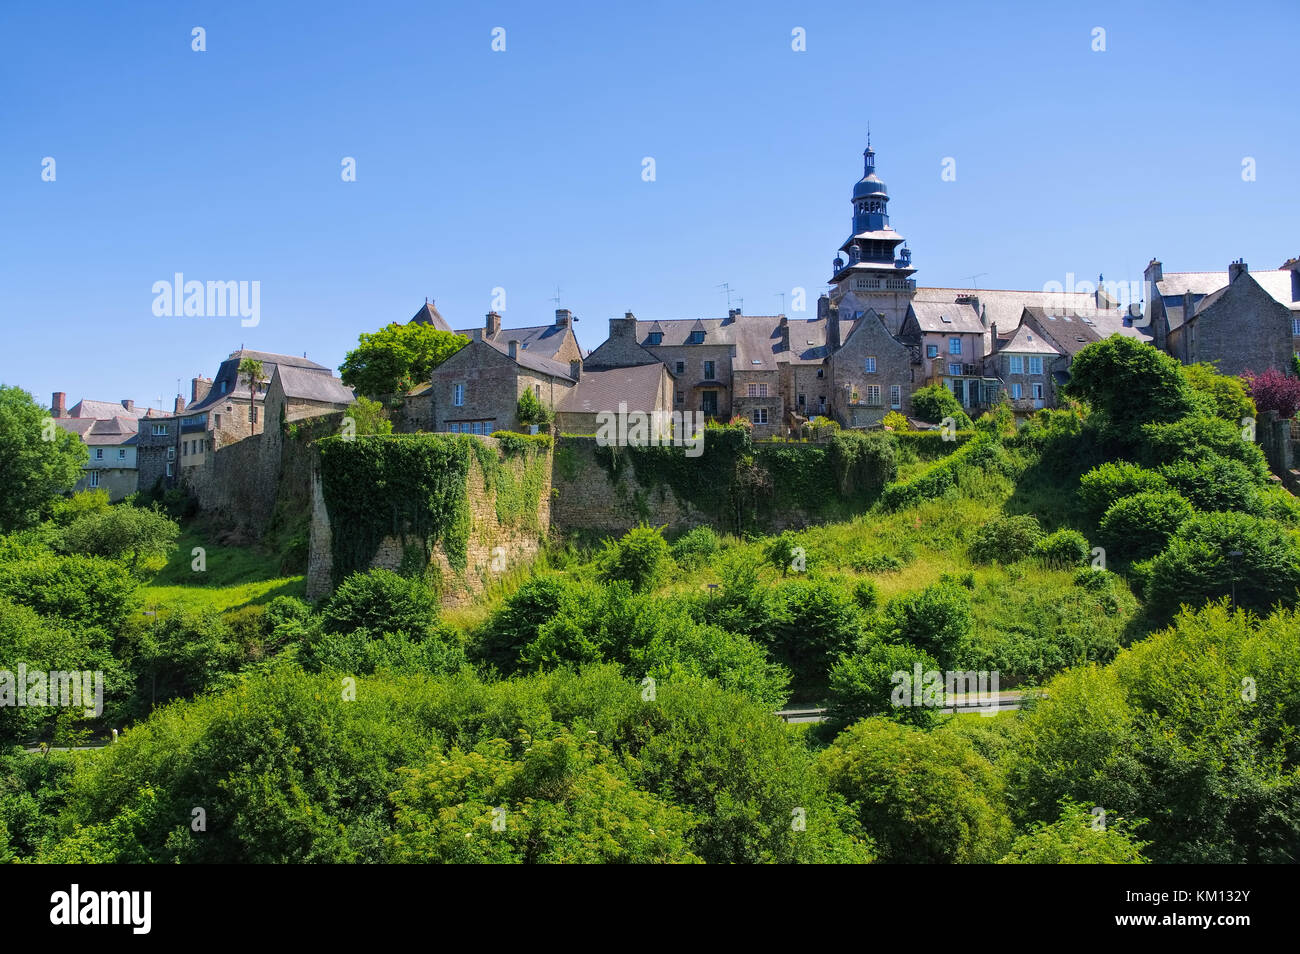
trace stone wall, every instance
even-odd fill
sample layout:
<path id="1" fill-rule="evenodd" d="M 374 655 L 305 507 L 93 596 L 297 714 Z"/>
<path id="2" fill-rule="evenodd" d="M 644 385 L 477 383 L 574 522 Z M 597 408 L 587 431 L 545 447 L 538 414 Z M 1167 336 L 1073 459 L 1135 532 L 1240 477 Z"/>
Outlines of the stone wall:
<path id="1" fill-rule="evenodd" d="M 497 491 L 488 487 L 484 472 L 475 454 L 470 454 L 466 488 L 470 524 L 465 571 L 459 573 L 452 566 L 441 543 L 434 547 L 430 576 L 440 578 L 443 605 L 457 605 L 467 602 L 499 576 L 534 560 L 551 524 L 551 454 L 543 453 L 544 478 L 536 514 L 527 514 L 519 525 L 506 525 L 498 518 Z M 318 457 L 314 453 L 309 477 L 310 517 L 310 538 L 306 588 L 308 599 L 321 599 L 333 590 L 333 528 L 324 496 Z M 422 542 L 393 536 L 384 537 L 369 567 L 396 570 L 404 568 L 413 543 Z M 493 438 L 472 437 L 495 448 L 501 467 L 522 482 L 528 459 L 522 454 L 505 454 Z"/>

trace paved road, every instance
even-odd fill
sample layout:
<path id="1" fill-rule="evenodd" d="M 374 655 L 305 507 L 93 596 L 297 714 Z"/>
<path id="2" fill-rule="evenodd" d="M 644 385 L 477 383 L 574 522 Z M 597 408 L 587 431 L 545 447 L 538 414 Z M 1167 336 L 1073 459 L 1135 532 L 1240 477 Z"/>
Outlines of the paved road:
<path id="1" fill-rule="evenodd" d="M 782 710 L 776 713 L 786 722 L 791 724 L 806 723 L 818 723 L 826 721 L 827 708 L 800 708 Z M 980 712 L 985 711 L 978 698 L 971 698 L 969 703 L 965 694 L 955 694 L 955 708 L 952 704 L 938 711 L 945 713 L 961 712 Z M 1022 692 L 999 693 L 996 701 L 989 709 L 995 711 L 1009 711 L 1019 709 L 1025 696 Z"/>

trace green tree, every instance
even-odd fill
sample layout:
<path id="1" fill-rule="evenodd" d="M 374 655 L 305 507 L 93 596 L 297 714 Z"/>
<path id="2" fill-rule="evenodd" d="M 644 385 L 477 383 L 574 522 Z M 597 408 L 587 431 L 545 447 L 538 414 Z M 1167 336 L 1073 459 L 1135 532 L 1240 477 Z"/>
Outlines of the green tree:
<path id="1" fill-rule="evenodd" d="M 1244 418 L 1255 418 L 1256 407 L 1247 390 L 1245 383 L 1238 377 L 1222 374 L 1211 364 L 1205 362 L 1184 366 L 1183 370 L 1195 394 L 1194 399 L 1204 414 L 1213 415 L 1240 427 Z"/>
<path id="2" fill-rule="evenodd" d="M 1060 819 L 1052 823 L 1034 822 L 1027 833 L 1017 838 L 999 864 L 1145 864 L 1142 851 L 1146 844 L 1135 837 L 1132 831 L 1137 827 L 1122 819 L 1106 819 L 1103 826 L 1098 824 L 1098 817 L 1084 807 L 1068 800 L 1063 801 Z"/>
<path id="3" fill-rule="evenodd" d="M 430 380 L 432 370 L 469 342 L 468 338 L 424 324 L 407 324 L 391 323 L 378 331 L 361 333 L 357 348 L 348 352 L 340 369 L 342 382 L 361 394 L 376 398 L 406 392 L 419 383 Z"/>
<path id="4" fill-rule="evenodd" d="M 1122 443 L 1137 444 L 1142 424 L 1154 422 L 1172 422 L 1190 413 L 1194 408 L 1193 393 L 1179 362 L 1150 345 L 1132 338 L 1114 335 L 1106 340 L 1089 345 L 1078 352 L 1071 363 L 1070 380 L 1065 389 L 1066 396 L 1087 402 L 1103 424 L 1103 431 Z"/>
<path id="5" fill-rule="evenodd" d="M 966 738 L 953 734 L 926 732 L 885 719 L 872 718 L 860 722 L 842 734 L 821 755 L 818 762 L 831 790 L 845 798 L 857 813 L 864 830 L 873 838 L 883 863 L 988 863 L 1002 856 L 1011 841 L 1011 829 L 998 776 L 990 763 L 975 752 Z"/>
<path id="6" fill-rule="evenodd" d="M 358 395 L 346 413 L 354 419 L 356 436 L 379 435 L 387 435 L 392 433 L 393 427 L 382 404 L 363 395 Z"/>
<path id="7" fill-rule="evenodd" d="M 1109 557 L 1119 560 L 1140 560 L 1149 558 L 1161 552 L 1181 526 L 1194 515 L 1194 508 L 1185 498 L 1172 491 L 1140 493 L 1117 500 L 1104 514 L 1099 525 L 1100 537 Z"/>
<path id="8" fill-rule="evenodd" d="M 352 574 L 343 581 L 321 608 L 322 630 L 327 633 L 342 634 L 361 628 L 377 636 L 387 633 L 403 632 L 412 635 L 420 635 L 434 627 L 438 622 L 440 607 L 436 596 L 422 580 L 405 578 L 387 569 L 373 569 L 366 572 Z"/>
<path id="9" fill-rule="evenodd" d="M 88 457 L 87 449 L 79 437 L 56 426 L 46 410 L 27 392 L 17 387 L 0 385 L 0 489 L 0 532 L 8 532 L 33 526 L 49 511 L 55 498 L 73 487 L 82 476 Z"/>
<path id="10" fill-rule="evenodd" d="M 760 620 L 760 638 L 765 641 L 773 658 L 791 671 L 795 687 L 803 697 L 816 696 L 823 690 L 834 661 L 855 646 L 864 631 L 862 614 L 852 595 L 842 586 L 830 580 L 789 579 L 770 590 L 764 619 Z"/>
<path id="11" fill-rule="evenodd" d="M 912 394 L 912 408 L 918 418 L 933 424 L 940 424 L 947 417 L 953 418 L 958 429 L 963 430 L 971 428 L 973 424 L 959 401 L 949 388 L 940 383 L 919 388 Z"/>
<path id="12" fill-rule="evenodd" d="M 971 635 L 973 620 L 970 596 L 965 588 L 953 582 L 939 582 L 920 591 L 895 597 L 887 604 L 879 628 L 881 636 L 888 642 L 899 645 L 916 647 L 937 660 L 937 669 L 955 669 Z"/>
<path id="13" fill-rule="evenodd" d="M 179 531 L 178 525 L 158 510 L 138 508 L 124 504 L 103 511 L 87 513 L 75 519 L 63 533 L 62 549 L 72 553 L 77 552 L 125 561 L 133 571 L 137 569 L 140 559 L 152 556 L 166 556 L 172 549 Z"/>
<path id="14" fill-rule="evenodd" d="M 255 421 L 256 414 L 255 397 L 257 388 L 265 380 L 265 372 L 262 360 L 245 357 L 241 360 L 238 366 L 237 373 L 241 381 L 248 385 L 250 400 L 250 423 Z"/>
<path id="15" fill-rule="evenodd" d="M 829 719 L 835 727 L 844 727 L 869 716 L 882 715 L 920 727 L 928 727 L 937 720 L 936 708 L 920 705 L 894 705 L 894 691 L 898 683 L 896 674 L 905 673 L 911 680 L 915 664 L 920 663 L 923 672 L 939 670 L 939 664 L 933 657 L 913 647 L 872 641 L 863 649 L 840 657 L 830 672 L 827 706 Z"/>
<path id="16" fill-rule="evenodd" d="M 617 541 L 607 541 L 597 560 L 599 578 L 606 582 L 622 581 L 628 583 L 634 591 L 644 591 L 653 588 L 668 572 L 672 565 L 672 557 L 667 543 L 662 534 L 662 528 L 655 528 L 643 524 L 630 530 Z"/>
<path id="17" fill-rule="evenodd" d="M 521 426 L 538 425 L 544 425 L 549 423 L 552 417 L 552 412 L 531 389 L 526 389 L 520 395 L 517 402 L 517 418 Z"/>

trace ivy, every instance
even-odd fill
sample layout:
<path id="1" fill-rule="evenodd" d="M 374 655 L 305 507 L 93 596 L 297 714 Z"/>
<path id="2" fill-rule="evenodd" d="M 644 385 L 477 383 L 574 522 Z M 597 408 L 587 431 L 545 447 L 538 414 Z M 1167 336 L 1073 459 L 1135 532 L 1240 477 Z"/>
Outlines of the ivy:
<path id="1" fill-rule="evenodd" d="M 397 537 L 405 547 L 413 539 L 423 548 L 426 564 L 432 557 L 435 546 L 440 543 L 452 569 L 462 573 L 466 567 L 470 521 L 467 484 L 471 446 L 480 443 L 468 435 L 436 434 L 358 437 L 350 441 L 335 436 L 319 441 L 322 489 L 333 532 L 332 537 L 333 575 L 336 585 L 349 574 L 368 569 L 385 537 Z"/>

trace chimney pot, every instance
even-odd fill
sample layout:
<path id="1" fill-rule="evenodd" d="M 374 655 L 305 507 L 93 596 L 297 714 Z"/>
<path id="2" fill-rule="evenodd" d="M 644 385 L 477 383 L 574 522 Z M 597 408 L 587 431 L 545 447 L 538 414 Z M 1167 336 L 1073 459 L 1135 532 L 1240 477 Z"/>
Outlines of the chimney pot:
<path id="1" fill-rule="evenodd" d="M 1243 258 L 1230 263 L 1229 270 L 1229 283 L 1235 281 L 1240 275 L 1248 272 L 1248 267 Z"/>
<path id="2" fill-rule="evenodd" d="M 572 314 L 570 310 L 566 309 L 557 309 L 555 312 L 555 327 L 560 328 L 569 327 L 571 322 Z"/>
<path id="3" fill-rule="evenodd" d="M 66 417 L 66 392 L 54 392 L 52 398 L 52 416 L 56 418 L 61 418 Z"/>

